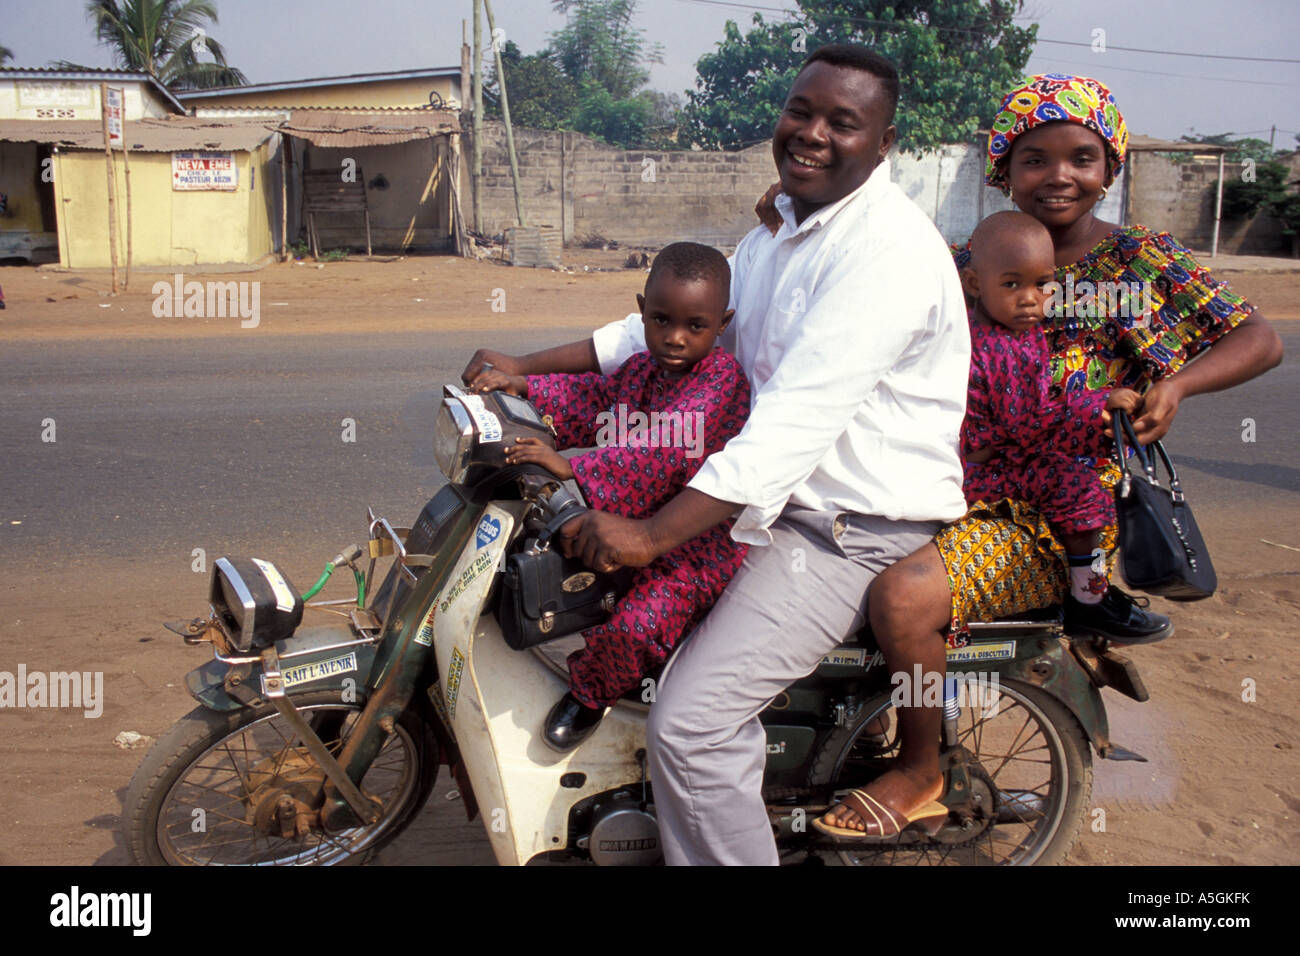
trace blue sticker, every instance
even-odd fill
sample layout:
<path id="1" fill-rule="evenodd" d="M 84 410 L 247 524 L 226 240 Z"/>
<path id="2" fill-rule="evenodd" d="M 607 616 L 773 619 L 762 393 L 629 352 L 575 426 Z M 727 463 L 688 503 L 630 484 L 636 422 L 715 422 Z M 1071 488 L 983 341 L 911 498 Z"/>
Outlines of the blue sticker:
<path id="1" fill-rule="evenodd" d="M 479 524 L 476 533 L 476 549 L 480 549 L 494 542 L 501 533 L 501 524 L 499 520 L 486 515 Z"/>

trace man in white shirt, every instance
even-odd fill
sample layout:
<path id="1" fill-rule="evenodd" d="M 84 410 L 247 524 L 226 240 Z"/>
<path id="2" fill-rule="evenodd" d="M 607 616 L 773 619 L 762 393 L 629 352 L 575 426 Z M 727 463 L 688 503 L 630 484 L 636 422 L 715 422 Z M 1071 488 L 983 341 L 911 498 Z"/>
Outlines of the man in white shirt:
<path id="1" fill-rule="evenodd" d="M 741 433 L 707 461 L 685 489 L 648 521 L 633 521 L 594 511 L 563 529 L 592 568 L 645 564 L 739 511 L 733 537 L 754 545 L 728 590 L 666 668 L 650 718 L 647 737 L 656 804 L 668 863 L 777 863 L 776 847 L 761 793 L 766 737 L 756 715 L 785 687 L 814 670 L 821 657 L 852 634 L 868 615 L 867 591 L 876 574 L 929 541 L 942 523 L 965 514 L 958 437 L 964 413 L 970 346 L 963 294 L 948 249 L 928 218 L 890 182 L 887 154 L 894 141 L 898 78 L 891 64 L 864 47 L 835 44 L 813 52 L 794 82 L 774 134 L 773 148 L 784 195 L 776 201 L 783 222 L 775 237 L 760 226 L 743 239 L 731 261 L 733 322 L 724 339 L 750 378 L 754 396 L 751 417 Z M 901 767 L 871 785 L 899 820 L 919 819 L 933 804 L 941 710 L 933 707 L 900 710 Z M 518 359 L 480 350 L 465 372 L 469 381 L 487 360 L 511 374 L 614 369 L 644 345 L 640 324 L 629 319 L 596 331 L 592 339 Z M 944 644 L 936 631 L 930 640 L 882 648 L 893 671 L 945 672 Z"/>

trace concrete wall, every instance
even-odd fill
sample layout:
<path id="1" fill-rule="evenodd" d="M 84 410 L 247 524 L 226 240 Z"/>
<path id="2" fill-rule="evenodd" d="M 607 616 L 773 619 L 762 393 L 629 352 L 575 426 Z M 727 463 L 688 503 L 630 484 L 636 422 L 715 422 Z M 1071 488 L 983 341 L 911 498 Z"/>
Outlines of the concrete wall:
<path id="1" fill-rule="evenodd" d="M 1133 188 L 1130 212 L 1132 221 L 1169 232 L 1185 246 L 1208 251 L 1212 241 L 1218 167 L 1217 162 L 1178 163 L 1160 154 L 1142 152 L 1129 164 Z M 1283 234 L 1280 222 L 1264 213 L 1249 219 L 1223 220 L 1220 227 L 1219 251 L 1231 254 L 1290 255 L 1291 241 Z M 1224 184 L 1240 179 L 1244 166 L 1238 163 L 1224 163 Z M 1293 179 L 1300 175 L 1300 153 L 1284 159 L 1291 169 Z"/>
<path id="2" fill-rule="evenodd" d="M 237 152 L 238 188 L 232 192 L 172 190 L 170 153 L 131 153 L 133 265 L 141 267 L 182 267 L 205 264 L 254 262 L 272 249 L 271 217 L 278 214 L 271 183 L 270 145 L 265 143 L 256 152 Z M 70 268 L 105 268 L 111 264 L 108 237 L 107 177 L 104 153 L 90 150 L 63 150 L 56 155 L 55 184 L 61 264 Z M 121 157 L 116 164 L 118 257 L 119 267 L 126 262 L 126 182 Z"/>
<path id="3" fill-rule="evenodd" d="M 696 240 L 729 250 L 756 224 L 753 205 L 777 177 L 770 141 L 739 152 L 615 150 L 576 133 L 518 129 L 514 131 L 521 175 L 524 211 L 529 224 L 561 226 L 567 244 L 597 236 L 633 246 L 659 247 L 676 240 Z M 896 153 L 891 158 L 893 180 L 932 217 L 948 242 L 964 242 L 982 217 L 1011 205 L 998 191 L 983 187 L 984 151 L 982 144 L 953 145 L 925 157 Z M 515 222 L 514 198 L 502 123 L 484 123 L 482 198 L 483 233 L 494 236 Z M 1122 212 L 1122 178 L 1110 191 L 1098 214 L 1118 222 Z M 472 221 L 469 186 L 463 191 L 466 221 Z M 464 151 L 467 172 L 470 151 L 467 144 Z"/>

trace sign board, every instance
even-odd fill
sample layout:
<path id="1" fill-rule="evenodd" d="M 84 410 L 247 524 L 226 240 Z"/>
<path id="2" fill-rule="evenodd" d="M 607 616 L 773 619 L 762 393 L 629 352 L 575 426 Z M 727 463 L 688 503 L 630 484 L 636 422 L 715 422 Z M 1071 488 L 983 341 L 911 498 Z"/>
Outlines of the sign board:
<path id="1" fill-rule="evenodd" d="M 105 90 L 106 96 L 104 105 L 108 134 L 108 143 L 111 148 L 123 148 L 124 144 L 123 131 L 123 89 L 109 87 Z"/>
<path id="2" fill-rule="evenodd" d="M 187 151 L 171 153 L 173 190 L 208 190 L 233 191 L 237 189 L 238 173 L 233 152 Z"/>

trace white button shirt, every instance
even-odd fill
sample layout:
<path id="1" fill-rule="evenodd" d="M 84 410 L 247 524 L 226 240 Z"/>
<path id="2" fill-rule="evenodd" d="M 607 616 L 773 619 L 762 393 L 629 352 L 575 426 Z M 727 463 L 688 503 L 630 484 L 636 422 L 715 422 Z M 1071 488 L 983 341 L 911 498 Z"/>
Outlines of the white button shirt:
<path id="1" fill-rule="evenodd" d="M 927 216 L 891 182 L 889 162 L 883 160 L 858 190 L 796 223 L 792 200 L 783 194 L 775 202 L 784 222 L 775 237 L 760 225 L 742 240 L 732 257 L 731 305 L 736 315 L 720 343 L 734 353 L 752 383 L 752 412 L 742 431 L 706 461 L 688 486 L 716 498 L 745 505 L 732 530 L 737 541 L 770 544 L 768 528 L 788 503 L 817 510 L 844 511 L 904 520 L 953 520 L 965 513 L 958 439 L 964 415 L 970 360 L 970 339 L 963 293 L 949 249 Z M 639 314 L 599 328 L 592 336 L 602 370 L 608 374 L 646 345 Z"/>

